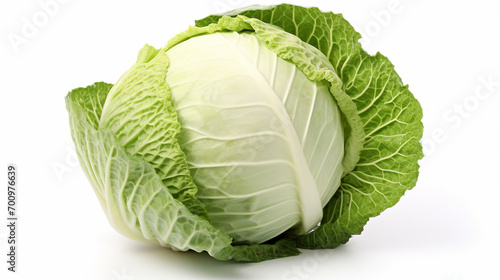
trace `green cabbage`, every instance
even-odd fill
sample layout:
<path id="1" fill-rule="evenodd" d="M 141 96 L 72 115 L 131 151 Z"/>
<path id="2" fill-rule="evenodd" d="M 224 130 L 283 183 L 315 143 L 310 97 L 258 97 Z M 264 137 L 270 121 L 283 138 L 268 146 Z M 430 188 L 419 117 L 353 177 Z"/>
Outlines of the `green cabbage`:
<path id="1" fill-rule="evenodd" d="M 114 85 L 101 82 L 71 91 L 66 98 L 72 135 L 80 162 L 112 226 L 127 237 L 180 250 L 204 251 L 219 260 L 260 261 L 299 254 L 298 248 L 334 248 L 348 241 L 350 236 L 360 233 L 368 220 L 395 204 L 406 191 L 415 185 L 418 175 L 418 161 L 421 157 L 422 111 L 418 102 L 401 81 L 389 60 L 380 54 L 370 56 L 360 48 L 358 34 L 341 15 L 322 12 L 315 8 L 284 5 L 256 8 L 197 20 L 196 25 L 171 39 L 164 48 L 156 49 L 147 45 L 140 51 L 136 63 Z"/>

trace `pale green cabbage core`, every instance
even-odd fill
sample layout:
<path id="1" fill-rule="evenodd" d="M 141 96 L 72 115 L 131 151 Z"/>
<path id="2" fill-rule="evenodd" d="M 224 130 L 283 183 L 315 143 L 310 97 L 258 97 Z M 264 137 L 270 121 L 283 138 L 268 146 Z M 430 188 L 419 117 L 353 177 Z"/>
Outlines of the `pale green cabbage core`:
<path id="1" fill-rule="evenodd" d="M 342 163 L 344 156 L 344 139 L 339 110 L 330 92 L 328 83 L 324 81 L 311 81 L 292 63 L 280 58 L 252 33 L 239 33 L 234 32 L 205 35 L 191 38 L 171 48 L 166 53 L 170 61 L 165 79 L 171 90 L 173 106 L 177 112 L 181 128 L 179 143 L 186 155 L 188 164 L 193 180 L 199 189 L 196 197 L 203 202 L 213 225 L 227 233 L 237 242 L 260 243 L 270 239 L 291 228 L 298 234 L 304 234 L 317 226 L 322 216 L 322 209 L 331 198 L 339 185 L 343 170 Z"/>

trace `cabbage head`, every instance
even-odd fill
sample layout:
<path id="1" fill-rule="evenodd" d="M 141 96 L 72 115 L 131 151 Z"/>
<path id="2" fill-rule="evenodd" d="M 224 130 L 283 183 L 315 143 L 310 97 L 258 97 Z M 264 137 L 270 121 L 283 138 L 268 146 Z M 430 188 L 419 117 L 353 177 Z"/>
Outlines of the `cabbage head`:
<path id="1" fill-rule="evenodd" d="M 111 225 L 121 234 L 134 239 L 180 250 L 205 251 L 218 260 L 259 261 L 299 254 L 298 249 L 334 248 L 348 241 L 351 236 L 360 233 L 368 220 L 395 204 L 405 192 L 417 183 L 418 161 L 421 157 L 422 111 L 418 102 L 403 83 L 388 59 L 380 54 L 372 56 L 363 51 L 358 41 L 361 37 L 341 15 L 322 12 L 316 8 L 306 8 L 284 4 L 271 7 L 255 7 L 222 15 L 207 17 L 173 38 L 160 50 L 146 44 L 140 51 L 135 64 L 114 84 L 101 82 L 71 91 L 66 98 L 72 135 L 80 162 Z"/>

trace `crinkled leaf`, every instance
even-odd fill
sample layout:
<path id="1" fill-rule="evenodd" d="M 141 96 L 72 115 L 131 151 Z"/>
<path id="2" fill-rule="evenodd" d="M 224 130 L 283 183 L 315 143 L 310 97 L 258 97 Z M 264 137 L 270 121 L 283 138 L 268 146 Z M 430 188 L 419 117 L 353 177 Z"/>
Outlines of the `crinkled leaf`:
<path id="1" fill-rule="evenodd" d="M 279 240 L 273 244 L 265 244 L 245 245 L 241 245 L 235 246 L 235 252 L 232 260 L 238 261 L 245 262 L 259 262 L 272 259 L 284 257 L 295 256 L 300 254 L 300 252 L 297 248 L 294 240 L 284 238 Z"/>
<path id="2" fill-rule="evenodd" d="M 111 130 L 107 128 L 96 129 L 96 122 L 100 117 L 103 101 L 111 85 L 103 83 L 97 83 L 89 87 L 76 89 L 69 93 L 66 99 L 67 107 L 70 117 L 70 123 L 73 139 L 82 168 L 90 181 L 111 225 L 121 233 L 131 238 L 159 244 L 163 246 L 172 246 L 181 250 L 206 251 L 215 258 L 223 260 L 231 259 L 234 250 L 231 246 L 231 238 L 211 225 L 208 221 L 196 215 L 192 214 L 186 206 L 174 198 L 165 186 L 153 167 L 141 159 L 131 155 L 122 147 Z"/>
<path id="3" fill-rule="evenodd" d="M 100 129 L 109 128 L 117 138 L 122 147 L 129 153 L 140 158 L 153 166 L 165 185 L 176 199 L 186 205 L 191 212 L 202 217 L 208 218 L 204 205 L 195 196 L 197 189 L 191 178 L 185 156 L 178 143 L 177 136 L 180 132 L 180 125 L 177 119 L 177 114 L 172 105 L 170 97 L 170 90 L 165 81 L 166 71 L 169 61 L 163 50 L 159 50 L 147 45 L 140 51 L 136 64 L 127 72 L 121 78 L 112 88 L 106 99 L 99 125 Z"/>

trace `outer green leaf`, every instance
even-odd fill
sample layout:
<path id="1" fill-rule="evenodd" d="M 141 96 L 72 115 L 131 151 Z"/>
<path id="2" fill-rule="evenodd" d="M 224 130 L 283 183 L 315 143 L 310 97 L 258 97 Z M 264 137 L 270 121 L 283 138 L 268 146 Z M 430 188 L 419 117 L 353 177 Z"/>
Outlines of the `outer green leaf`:
<path id="1" fill-rule="evenodd" d="M 101 82 L 97 82 L 92 85 L 85 88 L 77 88 L 72 91 L 74 102 L 78 104 L 85 113 L 85 116 L 88 122 L 94 129 L 98 129 L 103 106 L 105 102 L 107 96 L 109 92 L 113 85 L 107 83 Z M 87 98 L 87 92 L 90 91 L 93 93 L 92 98 Z"/>
<path id="2" fill-rule="evenodd" d="M 358 113 L 364 125 L 365 143 L 354 170 L 344 177 L 340 188 L 324 210 L 322 225 L 312 233 L 298 238 L 298 246 L 305 248 L 332 248 L 346 242 L 354 234 L 359 234 L 370 217 L 376 216 L 389 207 L 393 206 L 405 192 L 416 184 L 418 173 L 418 161 L 423 155 L 419 141 L 422 136 L 423 128 L 421 123 L 422 109 L 395 71 L 393 66 L 387 58 L 379 54 L 372 56 L 363 51 L 358 41 L 361 37 L 340 14 L 324 13 L 316 8 L 306 8 L 284 4 L 272 8 L 245 11 L 239 14 L 252 18 L 256 18 L 279 27 L 317 48 L 327 56 L 343 83 L 344 90 L 352 99 L 356 105 Z M 204 26 L 216 22 L 222 16 L 211 16 L 196 22 L 197 26 Z"/>
<path id="3" fill-rule="evenodd" d="M 300 254 L 300 252 L 297 248 L 294 240 L 288 239 L 281 239 L 274 244 L 243 245 L 235 246 L 235 253 L 233 257 L 233 260 L 245 262 L 258 262 L 278 258 L 284 257 L 295 256 Z"/>
<path id="4" fill-rule="evenodd" d="M 356 79 L 355 84 L 349 91 L 356 99 L 360 115 L 365 123 L 366 140 L 362 151 L 360 160 L 353 171 L 343 178 L 341 186 L 335 196 L 325 209 L 322 225 L 317 231 L 298 240 L 299 244 L 306 248 L 327 248 L 334 247 L 346 242 L 352 234 L 359 234 L 370 217 L 377 216 L 384 210 L 394 205 L 407 190 L 415 186 L 418 175 L 418 161 L 422 156 L 422 149 L 419 141 L 422 136 L 423 127 L 421 123 L 422 111 L 419 104 L 408 90 L 402 83 L 388 59 L 379 54 L 373 57 L 361 52 L 359 56 L 358 64 L 361 75 L 353 71 L 344 73 L 344 77 Z M 377 103 L 368 101 L 378 99 Z M 365 91 L 363 85 L 369 86 Z"/>
<path id="5" fill-rule="evenodd" d="M 155 169 L 149 164 L 140 159 L 129 154 L 119 143 L 109 128 L 96 129 L 96 123 L 99 118 L 104 98 L 111 85 L 102 83 L 97 83 L 92 86 L 75 90 L 69 93 L 66 99 L 70 120 L 72 135 L 80 162 L 83 169 L 89 179 L 112 226 L 127 237 L 159 244 L 163 246 L 172 246 L 181 250 L 191 249 L 199 252 L 206 251 L 215 258 L 223 260 L 230 259 L 234 250 L 231 246 L 231 238 L 221 231 L 214 228 L 208 221 L 193 214 L 180 202 L 175 199 L 163 184 Z"/>
<path id="6" fill-rule="evenodd" d="M 208 218 L 204 205 L 195 196 L 198 188 L 192 181 L 187 164 L 185 155 L 178 144 L 177 137 L 180 132 L 180 125 L 177 119 L 177 114 L 171 103 L 170 90 L 165 81 L 166 71 L 169 62 L 165 52 L 146 45 L 140 52 L 136 64 L 127 72 L 121 78 L 113 87 L 107 97 L 99 124 L 100 129 L 109 128 L 117 138 L 122 147 L 129 153 L 140 158 L 153 166 L 165 185 L 177 200 L 185 204 L 192 213 Z"/>

